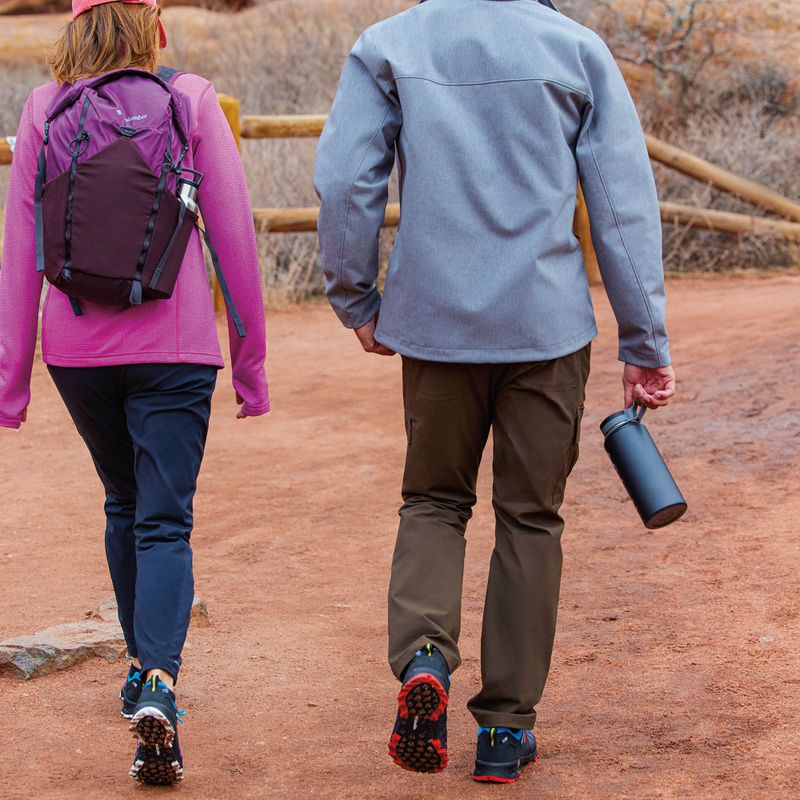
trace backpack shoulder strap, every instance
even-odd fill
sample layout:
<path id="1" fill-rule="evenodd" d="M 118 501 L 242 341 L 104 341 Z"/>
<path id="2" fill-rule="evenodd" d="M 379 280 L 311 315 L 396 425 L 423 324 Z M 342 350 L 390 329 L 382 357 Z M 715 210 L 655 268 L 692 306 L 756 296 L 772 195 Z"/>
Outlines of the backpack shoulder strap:
<path id="1" fill-rule="evenodd" d="M 171 85 L 180 75 L 185 74 L 178 70 L 163 65 L 158 67 L 157 72 L 158 77 L 166 83 Z"/>

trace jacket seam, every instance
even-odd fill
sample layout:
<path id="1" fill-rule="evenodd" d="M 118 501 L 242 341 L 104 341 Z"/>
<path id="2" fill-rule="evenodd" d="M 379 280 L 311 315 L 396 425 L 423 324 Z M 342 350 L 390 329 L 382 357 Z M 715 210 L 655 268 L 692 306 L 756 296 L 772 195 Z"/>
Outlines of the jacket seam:
<path id="1" fill-rule="evenodd" d="M 351 207 L 352 192 L 361 170 L 362 165 L 373 142 L 382 129 L 385 121 L 391 110 L 392 104 L 386 99 L 387 107 L 377 128 L 365 146 L 356 168 L 349 186 L 346 201 L 346 208 L 337 273 L 338 284 L 343 287 L 344 299 L 343 310 L 351 324 L 354 318 L 348 308 L 348 292 L 343 283 L 342 278 L 344 266 L 344 255 L 347 237 L 347 229 Z M 359 60 L 370 75 L 374 78 L 364 62 Z M 381 89 L 381 93 L 385 95 Z"/>
<path id="2" fill-rule="evenodd" d="M 629 248 L 621 229 L 617 213 L 607 187 L 594 150 L 590 129 L 587 126 L 586 133 L 594 165 L 613 217 L 616 229 L 623 246 L 642 298 L 650 323 L 654 349 L 657 359 L 661 361 L 661 352 L 658 342 L 652 311 Z"/>
<path id="3" fill-rule="evenodd" d="M 209 90 L 213 88 L 213 84 L 210 81 L 200 94 L 197 103 L 197 111 L 194 115 L 190 106 L 190 114 L 195 118 L 190 121 L 192 122 L 190 134 L 190 138 L 194 134 L 199 130 L 199 122 L 201 113 L 201 109 L 205 96 Z"/>
<path id="4" fill-rule="evenodd" d="M 369 40 L 373 50 L 376 61 L 376 73 L 377 73 L 378 65 L 380 61 L 380 55 L 371 30 L 367 29 L 365 32 L 365 39 Z M 385 90 L 381 80 L 377 74 L 374 75 L 366 64 L 364 64 L 365 68 L 369 71 L 371 75 L 382 92 L 386 95 L 388 100 L 391 102 L 388 92 Z M 387 81 L 390 85 L 394 83 L 394 79 Z"/>
<path id="5" fill-rule="evenodd" d="M 584 91 L 576 87 L 559 80 L 550 78 L 536 78 L 538 77 L 524 78 L 495 79 L 476 81 L 450 82 L 438 81 L 434 79 L 417 75 L 402 75 L 394 77 L 394 81 L 405 80 L 420 80 L 446 87 L 474 86 L 511 83 L 532 82 L 549 83 L 560 86 L 576 93 L 585 98 L 588 102 L 592 102 L 591 96 Z"/>

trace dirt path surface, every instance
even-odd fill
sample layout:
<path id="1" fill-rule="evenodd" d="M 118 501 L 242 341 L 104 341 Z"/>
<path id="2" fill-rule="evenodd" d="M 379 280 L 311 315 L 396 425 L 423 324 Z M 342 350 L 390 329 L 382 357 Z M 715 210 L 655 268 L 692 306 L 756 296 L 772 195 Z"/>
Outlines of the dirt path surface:
<path id="1" fill-rule="evenodd" d="M 492 538 L 488 459 L 482 471 L 479 508 L 468 532 L 462 667 L 455 675 L 450 726 L 452 767 L 437 777 L 416 776 L 393 767 L 385 752 L 397 687 L 385 663 L 385 595 L 394 535 L 404 440 L 397 360 L 363 355 L 325 306 L 270 315 L 270 374 L 275 409 L 269 418 L 236 422 L 228 371 L 222 374 L 196 507 L 195 558 L 198 593 L 207 603 L 213 626 L 190 630 L 179 700 L 189 711 L 181 734 L 188 768 L 181 798 L 474 798 L 492 795 L 545 798 L 791 798 L 800 796 L 800 615 L 797 469 L 800 459 L 800 276 L 686 279 L 670 283 L 670 321 L 681 401 L 647 421 L 690 502 L 690 514 L 670 528 L 654 533 L 643 530 L 604 454 L 597 423 L 621 404 L 613 320 L 600 291 L 595 296 L 602 333 L 595 346 L 580 462 L 567 492 L 564 583 L 552 676 L 538 714 L 542 759 L 516 786 L 486 788 L 469 780 L 475 730 L 464 704 L 477 687 L 480 613 Z M 0 638 L 79 618 L 112 592 L 103 559 L 101 492 L 88 458 L 41 364 L 36 364 L 30 420 L 22 433 L 0 431 L 0 484 L 3 488 L 3 524 L 0 533 Z M 120 798 L 145 796 L 126 776 L 134 745 L 119 715 L 116 696 L 124 665 L 94 660 L 59 674 L 23 683 L 0 677 L 0 798 Z"/>

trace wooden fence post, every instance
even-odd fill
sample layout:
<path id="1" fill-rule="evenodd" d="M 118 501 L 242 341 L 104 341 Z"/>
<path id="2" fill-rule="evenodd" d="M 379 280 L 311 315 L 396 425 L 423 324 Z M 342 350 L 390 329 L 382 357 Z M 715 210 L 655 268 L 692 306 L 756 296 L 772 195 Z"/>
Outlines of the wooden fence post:
<path id="1" fill-rule="evenodd" d="M 240 105 L 237 98 L 226 94 L 218 94 L 220 105 L 231 129 L 237 146 L 240 150 L 241 144 L 240 111 Z M 215 274 L 212 283 L 213 302 L 215 311 L 219 312 L 224 310 L 224 299 Z"/>
<path id="2" fill-rule="evenodd" d="M 582 189 L 579 184 L 574 222 L 574 232 L 579 240 L 589 283 L 594 285 L 602 283 L 597 256 L 592 241 L 589 214 Z"/>
<path id="3" fill-rule="evenodd" d="M 732 173 L 651 135 L 645 135 L 650 158 L 674 170 L 720 189 L 762 209 L 773 213 L 793 222 L 800 223 L 800 204 L 757 182 Z"/>
<path id="4" fill-rule="evenodd" d="M 14 137 L 0 137 L 0 165 L 10 165 L 12 162 L 13 153 L 12 144 Z"/>

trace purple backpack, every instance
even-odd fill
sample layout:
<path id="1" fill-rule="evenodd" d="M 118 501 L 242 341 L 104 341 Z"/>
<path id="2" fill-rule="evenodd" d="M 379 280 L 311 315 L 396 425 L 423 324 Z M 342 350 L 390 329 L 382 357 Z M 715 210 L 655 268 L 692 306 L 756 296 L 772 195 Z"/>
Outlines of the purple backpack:
<path id="1" fill-rule="evenodd" d="M 171 297 L 189 240 L 198 219 L 195 197 L 203 175 L 181 166 L 188 149 L 191 119 L 188 97 L 171 85 L 178 72 L 161 67 L 158 75 L 138 69 L 118 70 L 62 86 L 48 108 L 36 177 L 35 200 L 37 247 L 37 271 L 44 272 L 49 282 L 68 295 L 77 316 L 81 315 L 81 300 L 108 306 L 137 306 L 144 301 Z M 245 332 L 233 305 L 216 255 L 203 229 L 221 288 L 240 336 Z"/>

